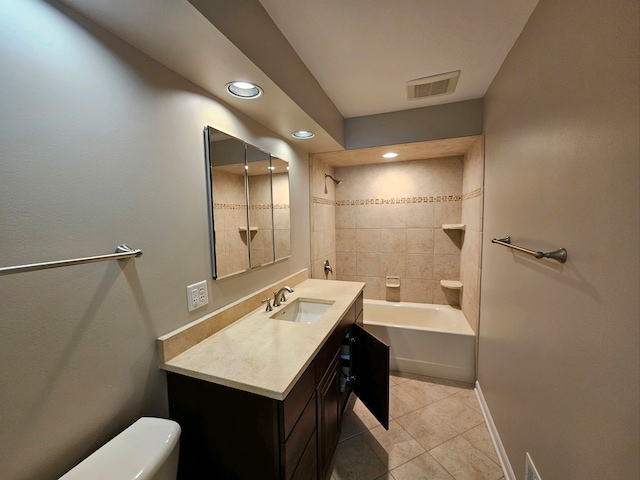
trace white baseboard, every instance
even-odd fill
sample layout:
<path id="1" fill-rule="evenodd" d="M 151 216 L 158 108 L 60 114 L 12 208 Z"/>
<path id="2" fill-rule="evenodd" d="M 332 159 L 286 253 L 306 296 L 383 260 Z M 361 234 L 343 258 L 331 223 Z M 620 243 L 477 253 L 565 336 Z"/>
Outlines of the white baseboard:
<path id="1" fill-rule="evenodd" d="M 504 474 L 505 480 L 517 480 L 514 473 L 499 435 L 485 400 L 479 383 L 477 380 L 475 386 L 475 392 L 491 438 L 495 448 Z"/>

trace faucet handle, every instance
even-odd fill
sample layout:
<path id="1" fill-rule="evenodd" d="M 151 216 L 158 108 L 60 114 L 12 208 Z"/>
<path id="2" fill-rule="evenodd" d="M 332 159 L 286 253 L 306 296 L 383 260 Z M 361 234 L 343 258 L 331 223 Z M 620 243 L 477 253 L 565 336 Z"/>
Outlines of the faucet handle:
<path id="1" fill-rule="evenodd" d="M 271 298 L 267 298 L 263 300 L 262 299 L 261 303 L 267 303 L 267 305 L 265 311 L 268 312 L 272 311 L 271 300 Z"/>

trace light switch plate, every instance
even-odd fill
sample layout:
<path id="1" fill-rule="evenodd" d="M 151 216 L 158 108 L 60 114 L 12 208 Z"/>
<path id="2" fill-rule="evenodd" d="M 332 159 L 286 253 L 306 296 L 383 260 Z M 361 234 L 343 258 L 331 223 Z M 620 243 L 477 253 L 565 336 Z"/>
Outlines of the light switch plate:
<path id="1" fill-rule="evenodd" d="M 208 304 L 208 288 L 206 280 L 205 280 L 187 286 L 187 297 L 188 311 L 190 312 L 194 310 L 204 306 Z"/>

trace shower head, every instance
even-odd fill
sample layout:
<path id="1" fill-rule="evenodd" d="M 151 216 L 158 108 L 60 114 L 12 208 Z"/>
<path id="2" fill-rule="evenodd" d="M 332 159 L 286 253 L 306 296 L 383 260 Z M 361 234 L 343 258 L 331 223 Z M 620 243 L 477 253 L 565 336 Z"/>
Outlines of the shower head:
<path id="1" fill-rule="evenodd" d="M 341 181 L 336 179 L 332 176 L 328 174 L 324 173 L 325 179 L 325 181 L 328 176 L 335 184 L 335 185 L 339 185 L 341 182 Z"/>

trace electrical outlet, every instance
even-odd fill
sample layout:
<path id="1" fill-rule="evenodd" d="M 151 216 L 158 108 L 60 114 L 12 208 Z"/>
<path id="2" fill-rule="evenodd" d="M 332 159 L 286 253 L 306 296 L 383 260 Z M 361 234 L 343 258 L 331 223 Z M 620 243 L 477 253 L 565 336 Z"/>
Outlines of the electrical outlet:
<path id="1" fill-rule="evenodd" d="M 525 480 L 542 480 L 540 476 L 537 471 L 529 453 L 527 451 L 526 455 L 525 474 Z"/>
<path id="2" fill-rule="evenodd" d="M 187 286 L 187 295 L 188 311 L 190 312 L 194 310 L 204 306 L 208 304 L 208 289 L 206 280 L 193 284 Z"/>

